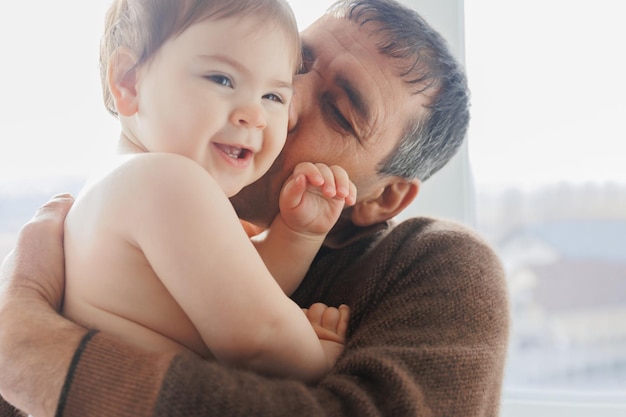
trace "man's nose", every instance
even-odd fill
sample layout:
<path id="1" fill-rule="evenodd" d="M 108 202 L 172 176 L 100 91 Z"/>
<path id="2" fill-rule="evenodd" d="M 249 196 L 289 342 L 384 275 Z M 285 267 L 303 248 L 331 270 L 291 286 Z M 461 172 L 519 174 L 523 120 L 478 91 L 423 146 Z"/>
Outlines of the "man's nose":
<path id="1" fill-rule="evenodd" d="M 264 129 L 267 125 L 264 109 L 260 103 L 246 103 L 238 106 L 231 114 L 231 122 L 233 125 L 248 128 Z"/>

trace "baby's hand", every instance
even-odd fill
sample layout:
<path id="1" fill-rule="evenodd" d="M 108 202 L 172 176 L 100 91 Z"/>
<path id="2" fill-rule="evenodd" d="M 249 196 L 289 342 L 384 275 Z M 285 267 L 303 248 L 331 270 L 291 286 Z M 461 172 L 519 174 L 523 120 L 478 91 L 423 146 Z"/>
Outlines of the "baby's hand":
<path id="1" fill-rule="evenodd" d="M 295 168 L 293 173 L 287 180 L 281 192 L 279 204 L 281 215 L 285 224 L 293 230 L 301 233 L 318 234 L 327 234 L 338 219 L 343 207 L 355 204 L 356 198 L 356 187 L 349 179 L 345 170 L 337 165 L 329 166 L 319 163 L 307 163 L 299 163 Z"/>
<path id="2" fill-rule="evenodd" d="M 342 305 L 338 308 L 333 307 L 329 307 L 322 303 L 316 303 L 307 309 L 302 309 L 305 314 L 311 323 L 320 341 L 327 358 L 328 370 L 332 368 L 343 351 L 345 344 L 350 311 L 348 305 Z"/>

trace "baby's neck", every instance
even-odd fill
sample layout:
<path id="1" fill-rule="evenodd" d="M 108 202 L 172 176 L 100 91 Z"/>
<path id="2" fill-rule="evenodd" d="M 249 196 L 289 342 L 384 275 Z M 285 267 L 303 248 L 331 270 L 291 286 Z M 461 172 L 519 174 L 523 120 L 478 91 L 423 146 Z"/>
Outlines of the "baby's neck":
<path id="1" fill-rule="evenodd" d="M 147 152 L 135 143 L 122 132 L 118 141 L 116 152 L 119 155 L 131 154 L 138 153 Z"/>

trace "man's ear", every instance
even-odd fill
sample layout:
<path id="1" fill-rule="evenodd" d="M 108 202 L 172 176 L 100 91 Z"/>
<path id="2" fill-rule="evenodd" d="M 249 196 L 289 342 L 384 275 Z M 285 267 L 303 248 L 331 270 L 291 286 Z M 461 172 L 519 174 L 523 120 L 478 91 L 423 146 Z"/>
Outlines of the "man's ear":
<path id="1" fill-rule="evenodd" d="M 355 225 L 365 227 L 391 219 L 398 214 L 414 200 L 418 193 L 420 188 L 421 182 L 416 179 L 412 180 L 398 179 L 399 180 L 387 184 L 377 196 L 373 198 L 359 202 L 354 206 L 351 215 L 351 220 Z"/>
<path id="2" fill-rule="evenodd" d="M 117 113 L 122 116 L 132 116 L 137 112 L 138 106 L 137 91 L 136 87 L 138 79 L 137 74 L 138 69 L 136 65 L 137 61 L 135 55 L 128 48 L 120 47 L 115 50 L 109 60 L 107 71 L 107 78 L 108 86 L 114 102 Z"/>

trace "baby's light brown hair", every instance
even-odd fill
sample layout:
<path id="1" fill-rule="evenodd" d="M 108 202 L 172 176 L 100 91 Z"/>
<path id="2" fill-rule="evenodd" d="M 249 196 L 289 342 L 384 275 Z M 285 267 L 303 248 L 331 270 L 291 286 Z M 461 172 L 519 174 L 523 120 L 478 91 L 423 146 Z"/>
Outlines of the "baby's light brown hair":
<path id="1" fill-rule="evenodd" d="M 259 21 L 259 31 L 281 28 L 293 47 L 284 53 L 293 55 L 294 71 L 298 68 L 300 57 L 300 42 L 296 20 L 290 7 L 285 0 L 114 0 L 106 15 L 105 28 L 100 47 L 100 73 L 104 102 L 107 109 L 112 115 L 118 115 L 108 87 L 107 75 L 109 59 L 118 47 L 128 47 L 137 57 L 136 67 L 146 64 L 166 41 L 178 35 L 192 25 L 206 19 L 217 19 L 252 16 Z"/>

